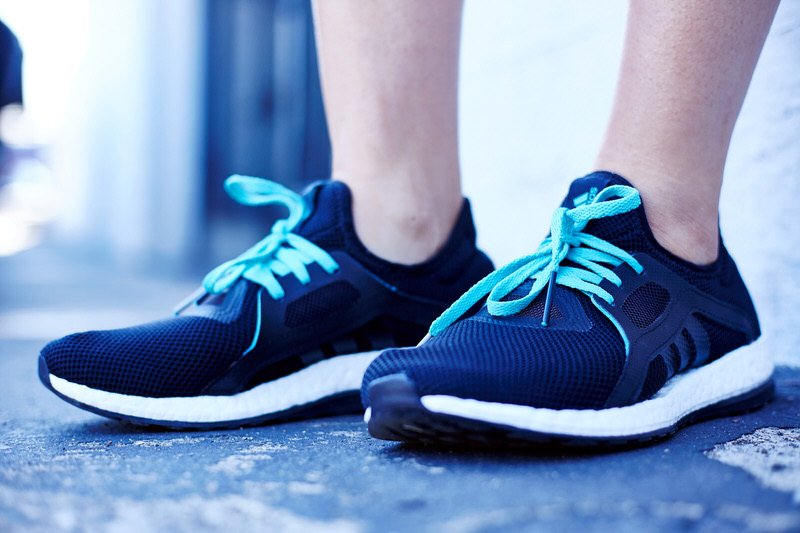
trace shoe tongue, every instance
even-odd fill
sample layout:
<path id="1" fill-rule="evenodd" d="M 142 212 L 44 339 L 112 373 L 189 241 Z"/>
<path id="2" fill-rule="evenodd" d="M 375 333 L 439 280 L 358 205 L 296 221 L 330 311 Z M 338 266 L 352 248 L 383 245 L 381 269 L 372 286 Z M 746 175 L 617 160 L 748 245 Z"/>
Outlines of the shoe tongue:
<path id="1" fill-rule="evenodd" d="M 550 310 L 550 319 L 554 321 L 565 316 L 564 310 L 570 309 L 574 312 L 582 307 L 581 300 L 587 298 L 585 295 L 573 289 L 562 286 L 556 285 L 553 292 L 553 298 Z M 547 292 L 547 286 L 524 309 L 514 314 L 537 319 L 532 327 L 537 327 L 544 314 Z M 520 299 L 527 296 L 533 285 L 534 281 L 529 279 L 515 289 L 508 295 L 501 300 L 506 301 L 511 301 Z M 489 317 L 488 309 L 485 305 L 476 316 Z"/>
<path id="2" fill-rule="evenodd" d="M 296 234 L 307 237 L 333 231 L 341 233 L 343 226 L 350 224 L 351 212 L 351 196 L 349 188 L 344 183 L 336 181 L 321 181 L 313 184 L 306 190 L 303 196 L 305 201 L 311 206 L 311 214 L 296 230 Z"/>
<path id="3" fill-rule="evenodd" d="M 641 241 L 642 237 L 641 226 L 641 217 L 637 213 L 641 208 L 641 206 L 635 210 L 610 217 L 592 220 L 588 223 L 583 232 L 594 235 L 629 252 L 644 246 Z M 624 178 L 611 172 L 599 171 L 575 180 L 572 184 L 562 206 L 570 209 L 590 202 L 599 192 L 608 187 L 614 185 L 633 186 Z"/>
<path id="4" fill-rule="evenodd" d="M 632 211 L 610 217 L 590 221 L 584 231 L 601 238 L 630 252 L 640 245 L 639 218 Z M 602 171 L 593 173 L 573 181 L 561 207 L 569 209 L 588 203 L 602 190 L 613 185 L 620 185 L 631 186 L 629 182 L 619 175 L 609 172 Z M 580 301 L 588 298 L 585 294 L 573 289 L 559 286 L 555 292 L 553 302 L 553 309 L 566 308 L 576 308 Z M 532 287 L 534 282 L 529 279 L 517 287 L 507 296 L 502 300 L 515 300 L 526 296 Z M 537 316 L 541 316 L 541 309 L 547 290 L 547 286 L 528 307 L 537 309 Z M 572 261 L 567 260 L 561 263 L 562 266 L 576 266 Z M 577 304 L 570 306 L 569 300 L 576 300 Z M 484 307 L 482 313 L 489 313 Z M 560 311 L 556 311 L 556 315 L 560 315 Z"/>
<path id="5" fill-rule="evenodd" d="M 568 193 L 561 205 L 563 207 L 570 209 L 589 203 L 598 193 L 607 187 L 613 185 L 625 185 L 630 186 L 630 183 L 622 177 L 614 173 L 603 171 L 597 171 L 577 179 L 572 182 Z"/>

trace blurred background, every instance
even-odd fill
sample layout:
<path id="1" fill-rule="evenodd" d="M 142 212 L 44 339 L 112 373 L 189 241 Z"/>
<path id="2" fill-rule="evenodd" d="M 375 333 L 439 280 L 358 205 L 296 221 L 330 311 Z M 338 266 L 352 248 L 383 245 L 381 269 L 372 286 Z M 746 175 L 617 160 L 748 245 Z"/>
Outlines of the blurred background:
<path id="1" fill-rule="evenodd" d="M 107 296 L 89 301 L 107 312 L 83 315 L 66 305 L 40 338 L 91 327 L 112 327 L 141 316 L 115 313 L 114 289 L 135 279 L 160 279 L 172 289 L 130 299 L 127 308 L 146 309 L 170 309 L 172 297 L 218 263 L 239 253 L 266 234 L 272 212 L 240 207 L 223 195 L 222 182 L 232 172 L 268 177 L 296 189 L 328 175 L 330 155 L 317 73 L 309 3 L 305 0 L 0 0 L 0 20 L 15 33 L 22 51 L 21 108 L 12 96 L 0 115 L 0 270 L 5 288 L 0 290 L 0 337 L 22 335 L 23 325 L 41 316 L 45 296 L 70 283 L 73 291 L 90 291 L 102 276 L 108 276 Z M 589 171 L 609 112 L 622 45 L 627 4 L 624 0 L 543 2 L 467 0 L 464 18 L 461 75 L 460 129 L 465 192 L 473 202 L 481 246 L 500 264 L 535 247 L 547 231 L 550 216 L 570 180 Z M 800 315 L 800 236 L 796 216 L 800 200 L 800 1 L 786 0 L 779 9 L 734 135 L 723 194 L 721 230 L 752 291 L 761 316 L 766 346 L 780 363 L 800 365 L 800 332 L 791 319 Z M 13 66 L 13 56 L 0 70 L 6 75 Z"/>
<path id="2" fill-rule="evenodd" d="M 272 177 L 295 188 L 329 174 L 329 150 L 317 74 L 309 4 L 303 1 L 201 0 L 44 1 L 0 2 L 0 17 L 17 35 L 24 51 L 23 73 L 24 113 L 12 107 L 3 123 L 9 127 L 3 180 L 12 187 L 9 209 L 16 211 L 16 235 L 4 234 L 6 254 L 42 239 L 137 269 L 183 270 L 187 265 L 237 253 L 265 231 L 257 222 L 265 217 L 258 210 L 238 209 L 222 193 L 222 180 L 234 172 Z"/>

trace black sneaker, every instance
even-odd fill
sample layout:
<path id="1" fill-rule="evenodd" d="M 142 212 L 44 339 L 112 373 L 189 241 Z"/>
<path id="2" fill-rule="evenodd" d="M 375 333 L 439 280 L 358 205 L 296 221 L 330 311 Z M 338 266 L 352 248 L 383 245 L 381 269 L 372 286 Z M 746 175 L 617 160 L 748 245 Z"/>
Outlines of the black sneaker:
<path id="1" fill-rule="evenodd" d="M 475 246 L 475 232 L 468 203 L 464 204 L 455 228 L 442 250 L 433 259 L 418 265 L 404 266 L 386 262 L 368 252 L 357 238 L 352 221 L 350 191 L 343 183 L 334 181 L 314 186 L 304 197 L 268 180 L 236 176 L 228 179 L 225 190 L 244 205 L 278 203 L 288 208 L 290 216 L 275 223 L 270 234 L 242 256 L 215 269 L 204 279 L 204 288 L 178 309 L 174 317 L 134 327 L 74 334 L 45 346 L 38 361 L 41 382 L 66 401 L 97 414 L 141 423 L 194 428 L 235 427 L 291 418 L 360 411 L 358 392 L 364 370 L 381 349 L 412 345 L 421 339 L 431 321 L 462 293 L 492 269 L 490 261 Z"/>
<path id="2" fill-rule="evenodd" d="M 537 253 L 516 261 L 486 277 L 432 324 L 429 338 L 417 348 L 385 351 L 366 371 L 362 391 L 370 434 L 382 439 L 448 443 L 615 445 L 640 442 L 668 435 L 689 422 L 758 407 L 772 397 L 772 361 L 763 351 L 746 346 L 760 335 L 756 314 L 742 279 L 720 240 L 719 258 L 710 266 L 698 266 L 681 260 L 658 245 L 651 232 L 637 191 L 618 175 L 600 171 L 573 182 L 566 200 L 554 216 L 550 234 Z"/>

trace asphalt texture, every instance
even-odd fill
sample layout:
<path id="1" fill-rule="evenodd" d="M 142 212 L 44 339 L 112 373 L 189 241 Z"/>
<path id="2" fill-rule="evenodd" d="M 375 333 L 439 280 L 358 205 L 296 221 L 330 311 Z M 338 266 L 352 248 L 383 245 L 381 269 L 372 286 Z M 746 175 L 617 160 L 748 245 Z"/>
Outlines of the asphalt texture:
<path id="1" fill-rule="evenodd" d="M 673 437 L 645 447 L 599 452 L 551 450 L 455 450 L 393 443 L 370 438 L 359 414 L 224 431 L 167 431 L 104 419 L 61 401 L 38 382 L 37 354 L 46 341 L 74 330 L 125 325 L 160 317 L 192 286 L 183 283 L 126 277 L 43 248 L 0 260 L 0 399 L 0 532 L 57 531 L 106 531 L 143 533 L 149 531 L 438 531 L 458 533 L 485 531 L 751 531 L 800 532 L 800 370 L 781 366 L 776 372 L 777 398 L 757 412 L 699 423 L 686 428 Z"/>

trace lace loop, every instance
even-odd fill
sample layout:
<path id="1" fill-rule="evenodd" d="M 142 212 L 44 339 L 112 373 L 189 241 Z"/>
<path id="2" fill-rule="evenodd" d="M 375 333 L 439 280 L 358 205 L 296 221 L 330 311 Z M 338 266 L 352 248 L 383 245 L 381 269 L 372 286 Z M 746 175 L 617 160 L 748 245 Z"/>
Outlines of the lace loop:
<path id="1" fill-rule="evenodd" d="M 536 253 L 520 258 L 492 273 L 475 285 L 440 316 L 431 326 L 430 334 L 435 336 L 460 318 L 471 308 L 485 297 L 488 312 L 495 316 L 508 316 L 520 312 L 530 304 L 546 286 L 557 284 L 580 291 L 589 296 L 596 296 L 609 303 L 613 303 L 613 297 L 598 285 L 605 279 L 616 285 L 621 283 L 620 278 L 607 266 L 616 267 L 624 262 L 640 274 L 643 267 L 627 252 L 601 238 L 581 232 L 591 220 L 613 216 L 633 210 L 641 204 L 639 193 L 632 187 L 616 185 L 604 189 L 588 203 L 571 209 L 561 208 L 556 210 L 551 220 L 551 233 L 542 243 Z M 533 282 L 527 294 L 518 299 L 504 300 L 507 296 L 529 280 Z M 543 326 L 547 325 L 549 313 L 549 297 L 543 317 Z M 562 266 L 565 260 L 571 264 Z"/>
<path id="2" fill-rule="evenodd" d="M 310 208 L 301 196 L 287 188 L 269 180 L 247 176 L 235 175 L 228 178 L 225 183 L 225 190 L 232 198 L 243 205 L 253 206 L 280 204 L 288 208 L 289 214 L 287 218 L 276 221 L 268 235 L 240 256 L 217 267 L 207 274 L 203 281 L 203 287 L 208 293 L 217 294 L 226 290 L 242 277 L 263 286 L 274 299 L 282 298 L 285 293 L 277 277 L 292 274 L 303 284 L 309 283 L 310 277 L 306 266 L 317 262 L 328 274 L 338 270 L 338 264 L 325 250 L 293 232 L 296 228 L 310 213 Z"/>

